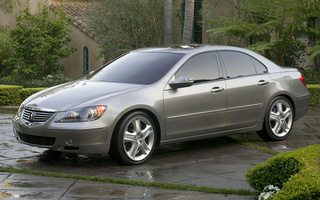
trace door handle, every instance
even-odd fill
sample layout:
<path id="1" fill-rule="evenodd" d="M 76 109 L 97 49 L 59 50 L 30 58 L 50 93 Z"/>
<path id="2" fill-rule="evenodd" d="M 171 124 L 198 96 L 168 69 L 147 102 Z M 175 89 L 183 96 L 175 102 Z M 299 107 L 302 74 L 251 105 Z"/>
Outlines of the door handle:
<path id="1" fill-rule="evenodd" d="M 211 90 L 211 93 L 218 93 L 224 90 L 224 88 L 222 87 L 215 86 L 217 87 L 213 87 Z"/>
<path id="2" fill-rule="evenodd" d="M 265 85 L 269 83 L 269 81 L 265 80 L 260 80 L 258 83 L 259 86 L 261 86 Z"/>

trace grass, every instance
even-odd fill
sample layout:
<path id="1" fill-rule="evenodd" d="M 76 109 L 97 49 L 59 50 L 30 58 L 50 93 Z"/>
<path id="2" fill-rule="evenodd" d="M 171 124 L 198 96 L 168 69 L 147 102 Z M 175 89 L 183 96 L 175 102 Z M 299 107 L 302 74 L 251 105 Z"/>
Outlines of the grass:
<path id="1" fill-rule="evenodd" d="M 17 111 L 16 110 L 4 109 L 0 108 L 0 113 L 5 114 L 15 114 Z"/>
<path id="2" fill-rule="evenodd" d="M 63 173 L 42 171 L 23 169 L 16 169 L 12 167 L 0 167 L 0 171 L 3 172 L 16 173 L 33 175 L 50 177 L 61 178 L 68 178 L 78 180 L 94 181 L 98 182 L 120 184 L 137 186 L 148 187 L 152 187 L 168 189 L 180 190 L 201 192 L 219 194 L 223 194 L 250 195 L 254 195 L 258 194 L 255 191 L 242 189 L 237 190 L 235 189 L 216 188 L 200 186 L 169 183 L 157 182 L 148 182 L 132 180 L 120 179 L 113 178 L 107 177 L 101 177 L 91 176 L 72 174 L 67 174 Z M 228 137 L 228 140 L 237 143 L 242 144 L 266 153 L 273 155 L 277 155 L 279 152 L 255 144 L 234 139 Z M 3 109 L 0 108 L 0 113 L 10 114 L 14 114 L 17 112 L 13 110 Z"/>
<path id="3" fill-rule="evenodd" d="M 238 143 L 252 148 L 256 149 L 260 151 L 268 154 L 275 155 L 279 154 L 281 152 L 276 151 L 266 147 L 259 146 L 259 145 L 248 142 L 243 141 L 234 139 L 230 137 L 228 137 L 228 140 L 232 142 Z"/>
<path id="4" fill-rule="evenodd" d="M 132 180 L 120 179 L 105 177 L 89 176 L 85 175 L 69 174 L 54 172 L 41 171 L 25 169 L 16 169 L 12 167 L 0 167 L 0 171 L 3 172 L 16 173 L 33 175 L 50 177 L 59 178 L 68 178 L 76 180 L 94 181 L 98 182 L 107 183 L 120 184 L 137 186 L 148 187 L 152 187 L 177 190 L 192 191 L 209 193 L 220 194 L 225 194 L 248 195 L 255 195 L 258 194 L 254 191 L 242 189 L 237 190 L 235 189 L 228 189 L 208 187 L 199 186 L 191 185 L 176 184 L 172 183 L 152 182 L 148 182 Z"/>

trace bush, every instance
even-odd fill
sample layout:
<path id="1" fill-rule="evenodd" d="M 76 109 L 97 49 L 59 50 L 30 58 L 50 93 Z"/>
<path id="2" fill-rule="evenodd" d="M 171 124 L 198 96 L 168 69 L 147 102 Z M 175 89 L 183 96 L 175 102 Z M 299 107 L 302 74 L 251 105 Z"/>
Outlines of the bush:
<path id="1" fill-rule="evenodd" d="M 301 70 L 300 72 L 302 73 L 305 78 L 307 84 L 320 84 L 320 72 L 312 71 Z"/>
<path id="2" fill-rule="evenodd" d="M 29 96 L 46 88 L 23 88 L 22 86 L 4 85 L 0 85 L 0 106 L 15 106 L 19 105 Z"/>
<path id="3" fill-rule="evenodd" d="M 6 85 L 0 85 L 0 106 L 10 106 L 19 105 L 20 102 L 19 91 L 20 90 L 22 89 L 22 86 Z"/>
<path id="4" fill-rule="evenodd" d="M 258 190 L 261 191 L 267 186 L 272 185 L 277 186 L 282 189 L 284 183 L 288 181 L 291 176 L 297 173 L 301 170 L 301 165 L 298 160 L 294 159 L 296 158 L 286 156 L 285 154 L 281 154 L 280 156 L 276 156 L 268 160 L 266 164 L 261 164 L 256 166 L 252 169 L 246 174 L 247 180 L 247 181 L 253 188 Z"/>
<path id="5" fill-rule="evenodd" d="M 19 93 L 20 103 L 21 103 L 27 98 L 33 94 L 45 89 L 47 88 L 24 88 L 20 90 L 19 89 Z"/>
<path id="6" fill-rule="evenodd" d="M 320 106 L 320 84 L 309 84 L 311 85 L 307 85 L 308 89 L 308 90 L 310 93 L 310 100 L 309 105 L 312 106 Z"/>
<path id="7" fill-rule="evenodd" d="M 267 160 L 265 164 L 258 165 L 248 171 L 246 175 L 248 183 L 254 188 L 261 191 L 268 185 L 274 185 L 280 188 L 279 192 L 273 198 L 273 200 L 293 200 L 320 199 L 320 170 L 320 143 L 315 145 L 311 146 L 294 151 L 281 153 L 274 157 Z"/>
<path id="8" fill-rule="evenodd" d="M 16 80 L 14 77 L 10 76 L 5 77 L 0 79 L 0 84 L 7 85 L 19 85 L 24 87 L 25 88 L 37 88 L 50 87 L 68 82 L 72 81 L 72 79 L 64 75 L 60 74 L 56 74 L 54 75 L 50 75 L 41 79 L 37 80 L 38 79 L 34 79 L 22 81 Z"/>

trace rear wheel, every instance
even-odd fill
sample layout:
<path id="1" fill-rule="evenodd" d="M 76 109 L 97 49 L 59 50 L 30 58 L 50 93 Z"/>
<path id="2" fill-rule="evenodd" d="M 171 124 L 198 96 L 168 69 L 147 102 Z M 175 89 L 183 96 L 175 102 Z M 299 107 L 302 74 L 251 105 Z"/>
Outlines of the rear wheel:
<path id="1" fill-rule="evenodd" d="M 138 164 L 142 163 L 148 159 L 152 153 L 154 149 L 156 142 L 156 129 L 153 121 L 150 116 L 143 112 L 138 111 L 130 114 L 125 117 L 118 125 L 114 133 L 112 138 L 110 151 L 109 153 L 110 157 L 116 160 L 121 163 L 126 164 Z"/>
<path id="2" fill-rule="evenodd" d="M 294 120 L 294 112 L 293 107 L 288 99 L 284 97 L 276 97 L 271 103 L 266 113 L 264 121 L 263 130 L 258 132 L 258 135 L 262 138 L 266 140 L 270 140 L 277 141 L 282 140 L 289 136 L 290 132 L 291 132 Z"/>

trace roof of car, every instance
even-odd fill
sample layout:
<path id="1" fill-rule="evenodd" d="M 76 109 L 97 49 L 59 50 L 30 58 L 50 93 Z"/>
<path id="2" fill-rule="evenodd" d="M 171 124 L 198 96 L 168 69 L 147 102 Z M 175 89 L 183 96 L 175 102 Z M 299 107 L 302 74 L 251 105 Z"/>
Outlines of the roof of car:
<path id="1" fill-rule="evenodd" d="M 243 48 L 236 47 L 230 46 L 209 45 L 201 44 L 185 44 L 187 45 L 181 44 L 175 44 L 171 45 L 162 46 L 154 47 L 144 48 L 133 50 L 136 52 L 168 52 L 175 53 L 173 52 L 180 53 L 184 53 L 186 54 L 192 52 L 196 52 L 220 50 L 231 50 L 246 51 L 250 51 Z"/>
<path id="2" fill-rule="evenodd" d="M 176 53 L 191 54 L 195 54 L 208 51 L 221 51 L 225 50 L 232 51 L 237 51 L 245 53 L 254 57 L 258 59 L 267 66 L 271 71 L 280 69 L 279 68 L 279 66 L 263 56 L 255 52 L 248 49 L 238 47 L 230 46 L 209 45 L 201 44 L 176 44 L 172 45 L 162 46 L 156 47 L 144 48 L 133 50 L 133 52 L 161 52 Z"/>

